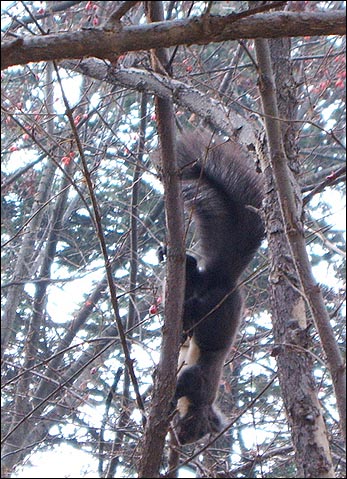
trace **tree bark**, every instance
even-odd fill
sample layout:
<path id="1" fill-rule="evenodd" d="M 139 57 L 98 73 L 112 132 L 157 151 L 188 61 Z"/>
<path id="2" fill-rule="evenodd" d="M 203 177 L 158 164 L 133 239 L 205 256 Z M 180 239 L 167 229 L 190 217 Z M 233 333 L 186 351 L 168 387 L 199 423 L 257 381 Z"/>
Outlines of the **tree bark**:
<path id="1" fill-rule="evenodd" d="M 300 291 L 301 285 L 288 239 L 287 217 L 282 215 L 284 194 L 283 182 L 285 183 L 286 201 L 289 193 L 293 199 L 292 203 L 291 217 L 296 219 L 301 232 L 303 227 L 301 222 L 302 198 L 286 158 L 296 159 L 293 140 L 294 135 L 293 124 L 284 124 L 282 130 L 277 117 L 293 119 L 296 102 L 295 97 L 295 89 L 289 62 L 290 45 L 288 39 L 276 40 L 273 50 L 274 68 L 276 76 L 277 96 L 267 40 L 256 40 L 256 49 L 260 79 L 260 90 L 264 114 L 269 115 L 265 119 L 266 129 L 270 151 L 270 163 L 263 155 L 263 167 L 267 182 L 267 191 L 265 205 L 265 211 L 271 268 L 270 277 L 270 290 L 273 314 L 274 335 L 276 344 L 273 353 L 277 359 L 279 379 L 294 446 L 298 477 L 335 477 L 325 424 L 318 398 L 312 371 L 313 367 L 313 358 L 309 350 L 311 343 L 308 331 L 304 297 Z M 277 109 L 277 100 L 281 107 L 280 114 Z M 284 131 L 284 142 L 281 140 Z M 281 170 L 277 162 L 281 162 Z M 283 148 L 286 144 L 286 154 Z"/>
<path id="2" fill-rule="evenodd" d="M 175 123 L 173 105 L 172 101 L 156 97 L 155 102 L 159 136 L 161 147 L 161 171 L 164 187 L 164 194 L 166 205 L 166 211 L 168 258 L 165 291 L 165 323 L 163 329 L 161 356 L 157 370 L 151 408 L 142 444 L 142 453 L 139 466 L 139 478 L 160 477 L 160 467 L 164 444 L 169 424 L 169 417 L 171 406 L 171 401 L 175 390 L 178 355 L 182 326 L 181 322 L 185 285 L 185 258 L 183 200 L 181 192 L 180 177 L 176 159 L 175 138 Z M 166 69 L 169 62 L 168 53 L 163 49 L 159 48 L 152 52 L 152 66 L 155 71 Z M 162 2 L 151 1 L 148 5 L 148 18 L 152 21 L 157 21 L 163 18 L 163 9 Z"/>
<path id="3" fill-rule="evenodd" d="M 233 14 L 225 16 L 204 15 L 197 17 L 168 21 L 161 21 L 154 24 L 131 26 L 123 26 L 119 23 L 112 31 L 101 28 L 90 29 L 74 32 L 51 34 L 41 36 L 19 37 L 14 40 L 2 42 L 1 51 L 1 70 L 10 66 L 35 62 L 88 57 L 109 58 L 113 59 L 118 55 L 132 51 L 148 50 L 154 48 L 188 44 L 206 44 L 214 42 L 252 38 L 275 38 L 287 36 L 292 37 L 308 35 L 344 35 L 346 31 L 346 20 L 344 11 L 330 11 L 326 12 L 283 12 L 265 13 L 242 18 L 241 14 Z"/>

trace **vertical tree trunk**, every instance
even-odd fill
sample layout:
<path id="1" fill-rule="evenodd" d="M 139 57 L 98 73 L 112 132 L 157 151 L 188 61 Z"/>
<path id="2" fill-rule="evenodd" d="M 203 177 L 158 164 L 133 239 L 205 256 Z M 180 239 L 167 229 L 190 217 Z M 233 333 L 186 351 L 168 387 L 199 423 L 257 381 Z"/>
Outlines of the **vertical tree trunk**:
<path id="1" fill-rule="evenodd" d="M 295 152 L 291 138 L 293 138 L 293 124 L 284 124 L 282 130 L 285 137 L 284 142 L 277 138 L 278 149 L 272 148 L 271 135 L 282 136 L 277 117 L 292 119 L 295 103 L 295 88 L 289 61 L 290 39 L 281 39 L 273 42 L 272 56 L 277 89 L 277 98 L 271 65 L 270 52 L 266 40 L 256 40 L 256 49 L 260 78 L 260 89 L 264 113 L 271 116 L 272 122 L 277 122 L 277 130 L 273 125 L 269 128 L 269 117 L 265 119 L 270 152 L 270 163 L 263 157 L 263 167 L 267 181 L 267 192 L 265 206 L 265 215 L 271 268 L 270 273 L 270 291 L 273 314 L 274 337 L 277 345 L 273 352 L 277 359 L 279 379 L 294 446 L 298 477 L 313 477 L 328 478 L 335 477 L 325 424 L 318 398 L 312 371 L 313 360 L 309 350 L 311 344 L 305 311 L 306 307 L 299 278 L 296 271 L 277 193 L 278 183 L 274 166 L 279 157 L 295 160 Z M 296 182 L 289 169 L 291 165 L 286 164 L 287 177 L 282 179 L 292 191 L 296 201 L 295 218 L 301 218 L 301 209 L 302 203 L 300 193 L 295 193 Z M 269 109 L 270 104 L 276 105 L 277 100 L 280 112 Z"/>
<path id="2" fill-rule="evenodd" d="M 172 100 L 155 97 L 155 103 L 159 137 L 161 145 L 161 164 L 166 204 L 166 214 L 168 253 L 165 298 L 165 323 L 163 329 L 161 356 L 157 371 L 151 409 L 149 414 L 148 421 L 143 440 L 142 456 L 139 467 L 139 477 L 159 477 L 162 454 L 169 423 L 170 401 L 174 394 L 180 336 L 182 328 L 181 322 L 185 287 L 185 262 L 183 201 L 176 158 L 174 113 Z M 164 47 L 151 52 L 152 68 L 156 71 L 161 71 L 169 68 L 169 59 L 168 54 Z M 162 2 L 153 2 L 148 2 L 148 10 L 147 15 L 150 21 L 154 22 L 164 20 L 163 6 Z"/>

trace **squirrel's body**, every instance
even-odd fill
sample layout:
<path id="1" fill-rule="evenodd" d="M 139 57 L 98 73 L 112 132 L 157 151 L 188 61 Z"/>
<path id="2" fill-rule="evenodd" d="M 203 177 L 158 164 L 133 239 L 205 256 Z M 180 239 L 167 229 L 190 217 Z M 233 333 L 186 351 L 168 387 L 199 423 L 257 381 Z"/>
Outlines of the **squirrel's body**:
<path id="1" fill-rule="evenodd" d="M 215 405 L 223 364 L 237 334 L 242 307 L 242 298 L 238 286 L 239 277 L 253 257 L 265 233 L 259 213 L 262 198 L 261 183 L 254 166 L 237 145 L 230 142 L 214 144 L 211 140 L 212 136 L 205 131 L 184 134 L 178 142 L 177 151 L 178 163 L 182 171 L 183 193 L 186 206 L 192 211 L 198 242 L 198 259 L 187 254 L 186 271 L 186 291 L 183 316 L 183 326 L 186 342 L 181 350 L 180 363 L 184 365 L 179 372 L 175 397 L 178 413 L 175 423 L 178 438 L 181 444 L 194 442 L 209 433 L 221 431 L 223 424 L 223 417 Z"/>

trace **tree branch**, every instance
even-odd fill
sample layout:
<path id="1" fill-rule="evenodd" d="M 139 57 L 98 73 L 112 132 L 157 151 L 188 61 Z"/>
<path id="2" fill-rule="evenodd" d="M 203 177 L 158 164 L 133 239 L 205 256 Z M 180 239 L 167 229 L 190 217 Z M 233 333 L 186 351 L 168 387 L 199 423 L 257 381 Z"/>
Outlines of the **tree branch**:
<path id="1" fill-rule="evenodd" d="M 88 57 L 97 57 L 105 59 L 131 51 L 147 50 L 154 48 L 186 44 L 202 44 L 249 38 L 263 38 L 294 37 L 306 35 L 344 35 L 346 31 L 345 11 L 311 12 L 281 12 L 261 14 L 241 18 L 234 14 L 223 16 L 204 15 L 180 20 L 162 21 L 151 24 L 122 27 L 113 31 L 106 31 L 102 28 L 32 37 L 20 37 L 10 41 L 3 42 L 1 49 L 1 68 L 4 69 L 10 66 L 32 62 Z"/>
<path id="2" fill-rule="evenodd" d="M 142 444 L 142 452 L 139 467 L 138 477 L 142 478 L 153 477 L 160 477 L 160 468 L 165 440 L 169 424 L 172 397 L 174 392 L 182 323 L 183 304 L 185 291 L 185 257 L 183 199 L 181 191 L 180 172 L 177 165 L 176 150 L 176 134 L 173 104 L 171 99 L 163 99 L 157 96 L 155 100 L 155 105 L 161 154 L 160 168 L 164 187 L 164 194 L 166 205 L 167 242 L 168 248 L 165 293 L 165 321 L 162 332 L 161 356 L 157 369 L 151 407 Z M 151 55 L 152 68 L 157 71 L 166 68 L 169 64 L 169 54 L 164 48 L 157 48 Z M 148 10 L 147 16 L 149 21 L 156 21 L 164 16 L 162 2 L 150 1 L 147 6 Z"/>
<path id="3" fill-rule="evenodd" d="M 159 74 L 136 68 L 120 69 L 113 69 L 102 61 L 94 59 L 88 59 L 83 61 L 67 60 L 60 64 L 65 68 L 70 69 L 93 78 L 113 84 L 119 84 L 126 87 L 154 94 L 163 99 L 171 99 L 177 104 L 204 119 L 211 128 L 219 130 L 231 138 L 233 138 L 247 147 L 253 149 L 255 142 L 254 125 L 248 121 L 234 110 L 231 113 L 223 104 L 187 84 Z"/>
<path id="4" fill-rule="evenodd" d="M 309 257 L 307 252 L 304 234 L 300 217 L 301 213 L 297 208 L 292 185 L 293 181 L 290 170 L 288 167 L 282 139 L 279 116 L 275 94 L 275 87 L 268 43 L 263 38 L 255 41 L 255 47 L 259 69 L 259 87 L 265 119 L 265 125 L 270 153 L 270 160 L 276 184 L 286 232 L 296 269 L 298 274 L 321 340 L 322 346 L 326 355 L 329 369 L 332 377 L 340 419 L 340 428 L 342 436 L 346 441 L 346 387 L 345 364 L 341 355 L 324 301 L 321 290 L 313 275 Z M 329 475 L 325 477 L 333 477 Z"/>

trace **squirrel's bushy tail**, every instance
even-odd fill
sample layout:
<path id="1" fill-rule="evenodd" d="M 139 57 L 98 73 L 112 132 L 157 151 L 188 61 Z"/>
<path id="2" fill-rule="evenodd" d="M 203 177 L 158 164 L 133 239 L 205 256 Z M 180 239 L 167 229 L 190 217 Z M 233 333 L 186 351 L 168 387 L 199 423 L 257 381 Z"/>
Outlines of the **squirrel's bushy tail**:
<path id="1" fill-rule="evenodd" d="M 260 177 L 255 170 L 255 166 L 236 143 L 229 141 L 223 142 L 219 139 L 215 142 L 211 133 L 199 130 L 183 134 L 179 140 L 177 148 L 178 164 L 182 168 L 183 190 L 184 198 L 187 205 L 192 208 L 199 244 L 200 265 L 204 268 L 216 268 L 225 272 L 230 279 L 236 280 L 250 261 L 259 246 L 264 235 L 263 223 L 257 210 L 261 208 L 262 194 L 262 183 Z"/>

